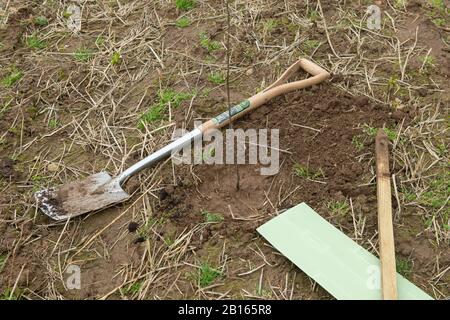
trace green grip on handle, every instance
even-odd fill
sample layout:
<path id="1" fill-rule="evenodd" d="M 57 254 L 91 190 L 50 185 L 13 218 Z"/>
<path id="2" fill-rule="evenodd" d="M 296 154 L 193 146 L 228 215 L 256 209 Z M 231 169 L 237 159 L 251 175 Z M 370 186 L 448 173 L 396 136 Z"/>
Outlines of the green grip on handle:
<path id="1" fill-rule="evenodd" d="M 229 118 L 234 116 L 238 114 L 246 109 L 250 106 L 250 102 L 249 100 L 245 100 L 240 103 L 234 106 L 229 110 L 227 110 L 212 119 L 212 121 L 218 125 L 219 125 L 228 120 Z"/>

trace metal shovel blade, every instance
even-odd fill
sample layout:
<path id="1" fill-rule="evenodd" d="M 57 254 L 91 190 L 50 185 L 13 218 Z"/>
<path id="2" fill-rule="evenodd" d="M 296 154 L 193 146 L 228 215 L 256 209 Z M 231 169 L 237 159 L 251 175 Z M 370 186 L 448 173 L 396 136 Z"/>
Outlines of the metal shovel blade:
<path id="1" fill-rule="evenodd" d="M 107 172 L 102 172 L 92 175 L 81 181 L 77 181 L 62 185 L 56 188 L 51 188 L 42 190 L 35 193 L 38 207 L 48 216 L 54 220 L 61 221 L 93 211 L 96 211 L 128 199 L 130 195 L 124 191 L 120 185 L 118 180 L 113 178 Z"/>

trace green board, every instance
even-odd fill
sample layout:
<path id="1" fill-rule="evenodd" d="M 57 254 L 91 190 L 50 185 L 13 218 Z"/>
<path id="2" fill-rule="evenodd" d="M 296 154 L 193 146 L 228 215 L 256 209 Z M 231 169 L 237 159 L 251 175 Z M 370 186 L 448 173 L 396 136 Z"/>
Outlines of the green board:
<path id="1" fill-rule="evenodd" d="M 365 300 L 378 300 L 382 298 L 381 287 L 380 260 L 351 239 L 324 219 L 306 204 L 302 203 L 279 215 L 258 228 L 257 231 L 278 250 L 298 267 L 337 299 L 348 300 L 358 299 Z M 397 273 L 398 298 L 405 300 L 428 300 L 432 298 L 419 288 Z"/>

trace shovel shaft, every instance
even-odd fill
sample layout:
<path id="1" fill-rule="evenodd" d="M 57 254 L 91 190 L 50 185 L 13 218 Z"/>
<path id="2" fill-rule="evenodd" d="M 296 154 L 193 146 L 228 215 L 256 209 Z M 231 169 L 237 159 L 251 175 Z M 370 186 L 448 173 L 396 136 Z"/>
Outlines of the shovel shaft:
<path id="1" fill-rule="evenodd" d="M 192 141 L 201 137 L 203 133 L 197 128 L 188 133 L 160 149 L 138 162 L 127 169 L 123 172 L 116 178 L 121 186 L 126 180 L 130 177 L 137 173 L 143 169 L 148 167 L 170 156 L 173 152 L 182 148 L 186 145 L 191 143 Z"/>
<path id="2" fill-rule="evenodd" d="M 116 178 L 120 184 L 124 183 L 129 177 L 165 158 L 169 157 L 174 151 L 179 150 L 196 139 L 200 138 L 202 134 L 212 129 L 218 129 L 241 117 L 269 101 L 273 98 L 282 94 L 308 87 L 319 83 L 329 78 L 330 74 L 325 70 L 311 61 L 304 59 L 300 59 L 292 65 L 271 85 L 261 92 L 253 96 L 219 115 L 164 147 L 155 152 L 132 166 L 123 172 Z M 287 83 L 286 82 L 291 76 L 299 70 L 300 68 L 306 71 L 313 76 L 303 80 Z"/>

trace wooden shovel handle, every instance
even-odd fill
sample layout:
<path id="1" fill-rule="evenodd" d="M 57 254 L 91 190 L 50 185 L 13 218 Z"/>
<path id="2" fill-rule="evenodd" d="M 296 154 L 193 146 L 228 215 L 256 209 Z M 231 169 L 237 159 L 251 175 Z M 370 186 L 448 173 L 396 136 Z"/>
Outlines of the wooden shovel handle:
<path id="1" fill-rule="evenodd" d="M 397 300 L 397 290 L 396 267 L 393 229 L 390 179 L 389 164 L 388 138 L 382 129 L 379 129 L 375 140 L 376 162 L 377 188 L 378 216 L 379 242 L 381 268 L 382 292 L 384 300 Z"/>
<path id="2" fill-rule="evenodd" d="M 316 64 L 306 59 L 300 59 L 292 65 L 272 84 L 261 92 L 255 95 L 235 106 L 231 108 L 230 113 L 228 110 L 201 125 L 199 128 L 202 132 L 215 128 L 220 128 L 241 117 L 262 105 L 277 96 L 296 90 L 308 87 L 320 83 L 330 77 L 330 74 L 325 70 Z M 286 82 L 290 77 L 300 69 L 302 69 L 312 75 L 310 78 L 303 80 L 287 83 Z"/>

